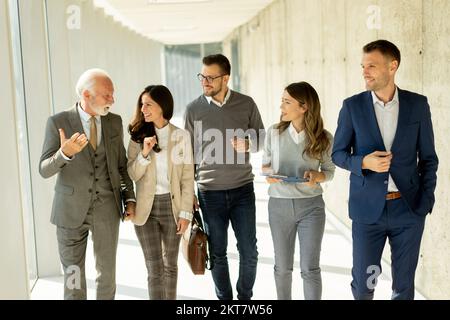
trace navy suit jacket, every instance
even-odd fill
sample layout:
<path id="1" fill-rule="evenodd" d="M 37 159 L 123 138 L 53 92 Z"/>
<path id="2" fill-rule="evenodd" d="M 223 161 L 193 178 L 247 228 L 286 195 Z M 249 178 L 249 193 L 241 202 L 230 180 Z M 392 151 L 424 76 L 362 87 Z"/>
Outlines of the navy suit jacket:
<path id="1" fill-rule="evenodd" d="M 344 100 L 339 116 L 338 124 L 334 139 L 332 157 L 333 161 L 337 166 L 350 171 L 349 215 L 352 220 L 356 222 L 371 224 L 376 222 L 380 217 L 384 209 L 388 183 L 388 173 L 377 173 L 372 170 L 362 170 L 362 161 L 365 156 L 375 151 L 386 151 L 376 118 L 371 92 L 367 91 Z M 430 109 L 426 97 L 409 91 L 398 89 L 399 105 L 399 112 L 397 129 L 391 151 L 393 155 L 389 171 L 404 200 L 411 211 L 417 215 L 424 216 L 431 212 L 434 204 L 434 192 L 437 178 L 438 158 L 435 151 L 434 140 Z"/>

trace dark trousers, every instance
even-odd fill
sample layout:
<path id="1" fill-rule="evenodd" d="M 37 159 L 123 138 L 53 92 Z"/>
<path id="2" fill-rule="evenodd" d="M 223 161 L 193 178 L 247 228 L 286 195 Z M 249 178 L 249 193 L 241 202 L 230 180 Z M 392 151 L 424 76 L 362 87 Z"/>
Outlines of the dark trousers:
<path id="1" fill-rule="evenodd" d="M 214 266 L 211 271 L 214 282 L 217 297 L 222 300 L 233 300 L 233 295 L 229 272 L 227 256 L 227 232 L 230 220 L 237 242 L 237 248 L 239 252 L 239 275 L 236 288 L 237 290 L 237 298 L 243 300 L 250 300 L 253 294 L 252 291 L 256 276 L 258 253 L 256 243 L 256 220 L 255 197 L 253 183 L 250 183 L 235 189 L 216 191 L 198 191 L 198 197 L 203 216 L 206 231 L 209 237 L 209 244 Z"/>
<path id="2" fill-rule="evenodd" d="M 414 299 L 414 281 L 425 220 L 425 217 L 419 216 L 410 211 L 402 198 L 394 200 L 387 200 L 382 214 L 379 220 L 373 224 L 352 223 L 353 251 L 353 263 L 352 274 L 353 280 L 351 284 L 352 292 L 355 299 L 362 300 L 373 299 L 377 276 L 382 272 L 380 263 L 386 240 L 388 238 L 391 249 L 392 289 L 392 299 L 399 300 Z"/>

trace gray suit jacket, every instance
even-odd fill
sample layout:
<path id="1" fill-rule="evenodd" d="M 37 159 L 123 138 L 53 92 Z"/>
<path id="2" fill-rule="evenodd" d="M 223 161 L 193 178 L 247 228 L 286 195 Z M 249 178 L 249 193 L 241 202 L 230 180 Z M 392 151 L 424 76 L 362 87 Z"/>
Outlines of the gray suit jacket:
<path id="1" fill-rule="evenodd" d="M 65 160 L 59 151 L 60 143 L 59 128 L 63 129 L 67 138 L 71 137 L 75 132 L 83 133 L 83 127 L 76 106 L 50 117 L 47 122 L 42 154 L 40 159 L 39 170 L 42 177 L 47 178 L 57 174 L 57 178 L 51 216 L 51 222 L 58 226 L 72 228 L 81 226 L 86 217 L 92 197 L 93 175 L 94 169 L 87 146 L 70 161 Z M 123 130 L 121 116 L 110 113 L 101 117 L 102 138 L 104 142 L 109 175 L 114 193 L 117 210 L 117 214 L 121 215 L 122 206 L 121 193 L 124 199 L 135 199 L 133 183 L 128 174 L 126 153 L 123 142 Z"/>

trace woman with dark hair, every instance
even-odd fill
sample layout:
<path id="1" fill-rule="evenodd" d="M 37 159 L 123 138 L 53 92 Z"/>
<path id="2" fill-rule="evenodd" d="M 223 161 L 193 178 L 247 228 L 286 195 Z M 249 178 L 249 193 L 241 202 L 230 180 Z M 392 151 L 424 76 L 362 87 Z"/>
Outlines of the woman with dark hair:
<path id="1" fill-rule="evenodd" d="M 270 127 L 267 132 L 264 151 L 262 172 L 268 176 L 266 179 L 269 184 L 269 221 L 274 247 L 275 259 L 274 274 L 278 299 L 286 300 L 291 299 L 292 275 L 296 236 L 298 236 L 300 245 L 300 264 L 304 295 L 305 299 L 321 299 L 322 288 L 320 264 L 320 253 L 325 223 L 325 207 L 322 197 L 323 189 L 319 184 L 333 179 L 335 167 L 331 159 L 332 135 L 323 128 L 323 122 L 320 112 L 321 107 L 318 95 L 314 88 L 306 82 L 300 82 L 291 84 L 285 88 L 282 98 L 280 122 Z"/>
<path id="2" fill-rule="evenodd" d="M 194 187 L 194 171 L 190 138 L 187 132 L 173 125 L 169 122 L 173 114 L 173 98 L 167 87 L 160 85 L 153 85 L 145 88 L 139 97 L 134 117 L 128 129 L 131 136 L 128 148 L 128 172 L 130 176 L 136 183 L 136 207 L 135 214 L 128 217 L 135 225 L 135 230 L 143 251 L 148 274 L 148 287 L 150 299 L 176 299 L 177 278 L 178 272 L 177 261 L 181 236 L 187 228 L 192 218 Z"/>

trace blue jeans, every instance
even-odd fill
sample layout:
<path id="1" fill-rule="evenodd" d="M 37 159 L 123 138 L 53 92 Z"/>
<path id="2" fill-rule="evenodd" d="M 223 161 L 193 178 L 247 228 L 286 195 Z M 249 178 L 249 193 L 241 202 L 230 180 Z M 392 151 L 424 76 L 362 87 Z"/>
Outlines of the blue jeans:
<path id="1" fill-rule="evenodd" d="M 198 190 L 198 197 L 204 221 L 206 231 L 209 237 L 209 241 L 211 256 L 214 265 L 211 271 L 214 282 L 217 297 L 221 300 L 233 300 L 233 295 L 229 272 L 227 256 L 227 232 L 230 220 L 237 240 L 237 248 L 239 252 L 239 275 L 236 288 L 238 293 L 237 298 L 241 300 L 250 300 L 253 294 L 252 290 L 256 276 L 258 253 L 256 243 L 256 218 L 255 197 L 253 183 L 250 183 L 238 188 L 227 190 Z"/>

